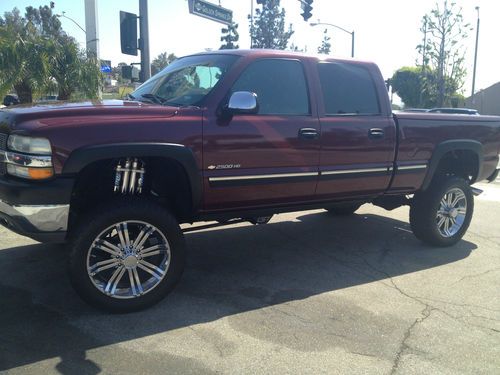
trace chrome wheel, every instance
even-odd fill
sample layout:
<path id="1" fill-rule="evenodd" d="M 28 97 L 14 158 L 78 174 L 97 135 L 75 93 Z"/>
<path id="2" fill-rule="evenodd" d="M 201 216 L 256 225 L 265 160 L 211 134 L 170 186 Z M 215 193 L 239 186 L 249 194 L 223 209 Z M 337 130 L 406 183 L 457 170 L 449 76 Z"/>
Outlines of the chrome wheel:
<path id="1" fill-rule="evenodd" d="M 440 234 L 444 237 L 448 238 L 454 236 L 462 227 L 466 217 L 467 211 L 467 199 L 464 192 L 458 188 L 452 188 L 445 193 L 440 202 L 436 217 L 436 223 Z"/>
<path id="2" fill-rule="evenodd" d="M 101 292 L 113 298 L 126 299 L 139 297 L 153 290 L 165 277 L 170 266 L 171 252 L 169 244 L 163 233 L 153 225 L 139 221 L 125 221 L 113 225 L 107 228 L 96 237 L 88 251 L 87 260 L 87 273 L 95 287 Z"/>

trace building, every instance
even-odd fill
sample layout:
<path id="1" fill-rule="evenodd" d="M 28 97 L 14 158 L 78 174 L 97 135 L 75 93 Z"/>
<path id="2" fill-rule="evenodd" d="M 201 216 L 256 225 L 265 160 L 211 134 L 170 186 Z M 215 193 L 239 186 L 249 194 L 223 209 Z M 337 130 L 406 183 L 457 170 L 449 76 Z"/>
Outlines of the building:
<path id="1" fill-rule="evenodd" d="M 499 82 L 485 89 L 478 92 L 472 97 L 467 98 L 466 103 L 467 108 L 473 108 L 478 110 L 480 114 L 485 115 L 500 115 L 500 82 Z"/>

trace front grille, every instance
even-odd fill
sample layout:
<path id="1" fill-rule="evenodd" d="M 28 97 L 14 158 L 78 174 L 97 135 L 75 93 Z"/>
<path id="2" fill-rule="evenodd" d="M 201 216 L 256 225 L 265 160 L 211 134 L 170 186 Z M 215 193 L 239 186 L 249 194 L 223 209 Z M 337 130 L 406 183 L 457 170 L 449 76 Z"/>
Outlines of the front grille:
<path id="1" fill-rule="evenodd" d="M 8 135 L 3 133 L 0 133 L 0 150 L 6 150 L 7 148 L 7 141 Z"/>

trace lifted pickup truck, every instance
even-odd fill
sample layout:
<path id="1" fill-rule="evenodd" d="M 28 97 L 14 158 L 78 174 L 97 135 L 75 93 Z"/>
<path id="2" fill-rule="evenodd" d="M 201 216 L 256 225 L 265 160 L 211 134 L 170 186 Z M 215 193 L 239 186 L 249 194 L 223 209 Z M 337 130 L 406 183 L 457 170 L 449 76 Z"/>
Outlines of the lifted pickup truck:
<path id="1" fill-rule="evenodd" d="M 185 244 L 179 224 L 207 220 L 226 221 L 239 218 L 263 225 L 272 214 L 323 207 L 336 216 L 351 214 L 366 202 L 390 209 L 410 204 L 410 224 L 417 238 L 435 246 L 451 246 L 461 239 L 468 227 L 473 213 L 473 182 L 494 178 L 498 175 L 500 146 L 500 117 L 417 113 L 392 113 L 384 81 L 376 64 L 265 50 L 201 53 L 179 59 L 139 87 L 127 100 L 16 107 L 0 110 L 0 222 L 12 230 L 40 241 L 67 241 L 70 246 L 70 278 L 80 297 L 98 308 L 123 312 L 141 309 L 158 302 L 171 291 L 180 278 L 184 267 Z"/>

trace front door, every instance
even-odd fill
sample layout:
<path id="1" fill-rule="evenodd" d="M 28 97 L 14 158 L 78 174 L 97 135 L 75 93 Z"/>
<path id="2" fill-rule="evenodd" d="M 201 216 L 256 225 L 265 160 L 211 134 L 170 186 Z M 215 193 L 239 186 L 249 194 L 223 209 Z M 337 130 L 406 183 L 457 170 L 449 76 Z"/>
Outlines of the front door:
<path id="1" fill-rule="evenodd" d="M 204 115 L 204 138 L 203 159 L 205 200 L 204 204 L 205 210 L 247 208 L 262 205 L 294 203 L 313 199 L 318 177 L 319 150 L 319 121 L 315 109 L 311 109 L 308 84 L 302 62 L 296 59 L 279 59 L 273 58 L 254 61 L 246 67 L 235 81 L 228 94 L 238 91 L 246 91 L 256 93 L 260 109 L 256 115 L 234 115 L 231 119 L 222 121 L 215 112 Z M 318 136 L 310 136 L 316 132 Z"/>

